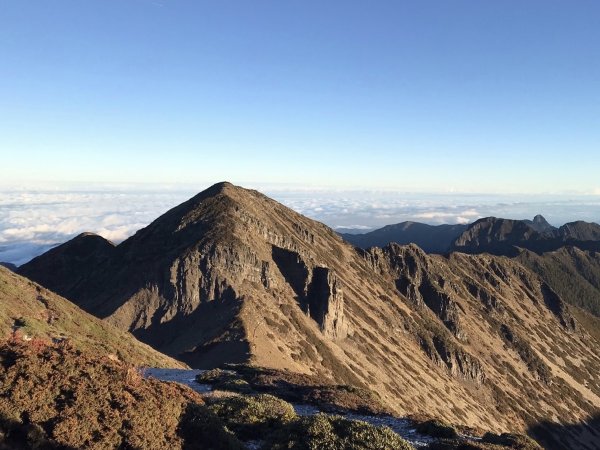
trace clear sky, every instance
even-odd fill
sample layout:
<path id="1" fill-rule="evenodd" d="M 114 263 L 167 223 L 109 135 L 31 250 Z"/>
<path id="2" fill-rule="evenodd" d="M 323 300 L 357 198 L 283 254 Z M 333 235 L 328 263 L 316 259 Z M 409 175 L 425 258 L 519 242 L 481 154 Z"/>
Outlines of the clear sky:
<path id="1" fill-rule="evenodd" d="M 506 0 L 322 1 L 76 0 L 0 0 L 0 184 L 27 184 L 38 182 L 126 182 L 195 183 L 228 180 L 235 182 L 288 183 L 300 186 L 381 187 L 414 191 L 517 192 L 529 193 L 560 192 L 600 193 L 600 1 Z"/>

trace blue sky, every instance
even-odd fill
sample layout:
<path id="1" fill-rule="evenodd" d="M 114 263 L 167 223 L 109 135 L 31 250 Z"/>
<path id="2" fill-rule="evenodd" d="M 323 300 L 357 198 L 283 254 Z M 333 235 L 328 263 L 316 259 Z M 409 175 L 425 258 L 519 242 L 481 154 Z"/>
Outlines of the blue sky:
<path id="1" fill-rule="evenodd" d="M 600 195 L 600 3 L 593 1 L 307 1 L 52 0 L 0 0 L 0 184 L 28 186 L 37 183 L 207 183 L 227 179 L 238 184 L 267 183 L 312 186 L 386 188 L 417 192 L 546 193 L 575 192 Z"/>

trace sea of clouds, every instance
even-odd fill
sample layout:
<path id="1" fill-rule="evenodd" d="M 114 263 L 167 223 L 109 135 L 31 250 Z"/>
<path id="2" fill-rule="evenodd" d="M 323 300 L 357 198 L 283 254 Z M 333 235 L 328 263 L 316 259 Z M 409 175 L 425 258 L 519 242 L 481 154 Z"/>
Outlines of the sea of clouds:
<path id="1" fill-rule="evenodd" d="M 207 186 L 188 186 L 176 188 L 147 187 L 143 189 L 106 187 L 91 189 L 0 189 L 0 260 L 19 265 L 84 231 L 94 232 L 116 243 L 121 242 L 171 208 L 186 200 Z M 460 194 L 420 194 L 385 191 L 306 189 L 259 187 L 266 194 L 298 212 L 342 231 L 363 232 L 389 224 L 410 220 L 433 224 L 450 223 L 469 223 L 483 217 L 492 216 L 521 219 L 530 218 L 539 213 L 543 214 L 551 224 L 558 225 L 575 220 L 600 222 L 600 196 L 515 196 L 503 196 Z"/>

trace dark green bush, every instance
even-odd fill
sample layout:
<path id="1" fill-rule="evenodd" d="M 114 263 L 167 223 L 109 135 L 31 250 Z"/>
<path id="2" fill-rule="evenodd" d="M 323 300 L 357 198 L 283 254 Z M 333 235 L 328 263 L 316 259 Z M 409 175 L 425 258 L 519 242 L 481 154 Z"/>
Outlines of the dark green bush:
<path id="1" fill-rule="evenodd" d="M 182 418 L 180 423 L 179 432 L 184 441 L 183 450 L 241 450 L 245 448 L 244 446 L 228 428 L 224 424 L 222 420 L 217 417 L 206 407 L 202 405 L 190 404 Z"/>
<path id="2" fill-rule="evenodd" d="M 254 396 L 235 396 L 219 400 L 210 405 L 209 409 L 224 422 L 227 427 L 235 433 L 241 440 L 261 439 L 269 433 L 286 425 L 297 417 L 292 405 L 274 396 L 266 394 L 262 394 Z"/>
<path id="3" fill-rule="evenodd" d="M 223 390 L 245 394 L 249 394 L 254 392 L 250 384 L 245 380 L 241 378 L 239 374 L 227 370 L 217 369 L 212 369 L 200 374 L 196 376 L 196 382 L 203 384 L 210 384 L 213 389 Z"/>
<path id="4" fill-rule="evenodd" d="M 27 319 L 23 317 L 20 317 L 14 320 L 14 327 L 18 328 L 22 328 L 28 326 Z"/>
<path id="5" fill-rule="evenodd" d="M 432 419 L 419 424 L 416 429 L 419 433 L 428 435 L 433 437 L 442 438 L 454 439 L 458 437 L 458 434 L 455 428 L 441 421 L 436 419 Z"/>
<path id="6" fill-rule="evenodd" d="M 542 450 L 537 442 L 525 435 L 508 433 L 499 434 L 487 433 L 482 437 L 482 442 L 505 446 L 509 447 L 516 450 Z"/>
<path id="7" fill-rule="evenodd" d="M 268 439 L 263 448 L 267 450 L 281 450 L 285 449 L 292 450 L 413 450 L 413 447 L 388 428 L 384 427 L 376 427 L 364 422 L 348 420 L 338 416 L 329 416 L 321 414 L 313 416 L 302 417 L 276 432 Z"/>
<path id="8" fill-rule="evenodd" d="M 262 393 L 269 393 L 290 402 L 316 405 L 324 410 L 333 411 L 345 410 L 358 412 L 364 414 L 384 414 L 389 412 L 382 404 L 378 395 L 366 389 L 350 385 L 324 384 L 322 378 L 311 375 L 302 374 L 281 370 L 262 368 L 239 364 L 227 366 L 231 370 L 213 369 L 198 375 L 196 381 L 203 384 L 210 384 L 215 390 L 224 390 L 243 394 Z"/>

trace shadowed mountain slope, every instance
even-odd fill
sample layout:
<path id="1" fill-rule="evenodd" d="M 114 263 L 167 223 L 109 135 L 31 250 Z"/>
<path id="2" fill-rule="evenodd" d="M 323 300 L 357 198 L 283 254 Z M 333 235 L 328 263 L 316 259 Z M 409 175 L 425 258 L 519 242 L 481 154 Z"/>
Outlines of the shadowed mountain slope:
<path id="1" fill-rule="evenodd" d="M 568 223 L 562 226 L 558 229 L 558 234 L 563 240 L 592 241 L 600 241 L 600 225 L 596 223 L 592 223 L 583 221 L 577 221 Z"/>
<path id="2" fill-rule="evenodd" d="M 415 222 L 404 222 L 387 226 L 365 233 L 339 233 L 345 240 L 358 247 L 365 249 L 376 246 L 381 247 L 393 242 L 403 245 L 413 243 L 419 246 L 428 253 L 446 253 L 450 251 L 459 251 L 469 253 L 488 253 L 507 256 L 516 256 L 519 252 L 519 248 L 525 248 L 539 253 L 556 250 L 566 245 L 574 246 L 586 250 L 600 250 L 600 225 L 582 221 L 571 222 L 557 228 L 549 224 L 543 216 L 537 214 L 533 220 L 516 220 L 491 217 L 480 219 L 468 225 L 456 224 L 431 225 Z"/>
<path id="3" fill-rule="evenodd" d="M 529 432 L 531 435 L 536 436 L 540 439 L 540 443 L 544 445 L 544 448 L 551 449 L 567 449 L 576 448 L 584 450 L 597 450 L 600 446 L 600 416 L 595 416 L 579 423 L 567 423 L 559 425 L 550 421 L 546 421 L 532 426 Z M 581 437 L 577 444 L 577 447 L 573 447 L 573 443 L 568 437 L 576 435 Z"/>
<path id="4" fill-rule="evenodd" d="M 149 346 L 138 341 L 128 333 L 113 326 L 83 311 L 71 302 L 24 278 L 0 266 L 0 338 L 6 338 L 16 333 L 26 339 L 39 338 L 48 341 L 67 341 L 77 348 L 98 354 L 113 355 L 126 362 L 141 366 L 180 368 L 186 366 L 156 351 Z"/>
<path id="5" fill-rule="evenodd" d="M 598 343 L 573 319 L 567 306 L 549 285 L 518 262 L 489 255 L 428 255 L 416 246 L 391 245 L 366 251 L 354 248 L 326 226 L 305 217 L 256 192 L 221 182 L 173 209 L 116 247 L 99 243 L 99 254 L 70 253 L 90 236 L 82 236 L 39 257 L 19 269 L 34 280 L 45 276 L 47 286 L 160 350 L 203 369 L 227 362 L 243 362 L 315 375 L 378 392 L 386 406 L 400 414 L 426 412 L 449 421 L 498 431 L 522 429 L 541 420 L 576 422 L 596 412 L 600 399 Z M 75 277 L 60 271 L 77 264 Z"/>
<path id="6" fill-rule="evenodd" d="M 592 251 L 587 251 L 574 247 L 565 246 L 555 251 L 538 254 L 525 250 L 518 255 L 516 259 L 539 275 L 567 302 L 583 309 L 600 318 L 600 253 Z"/>

